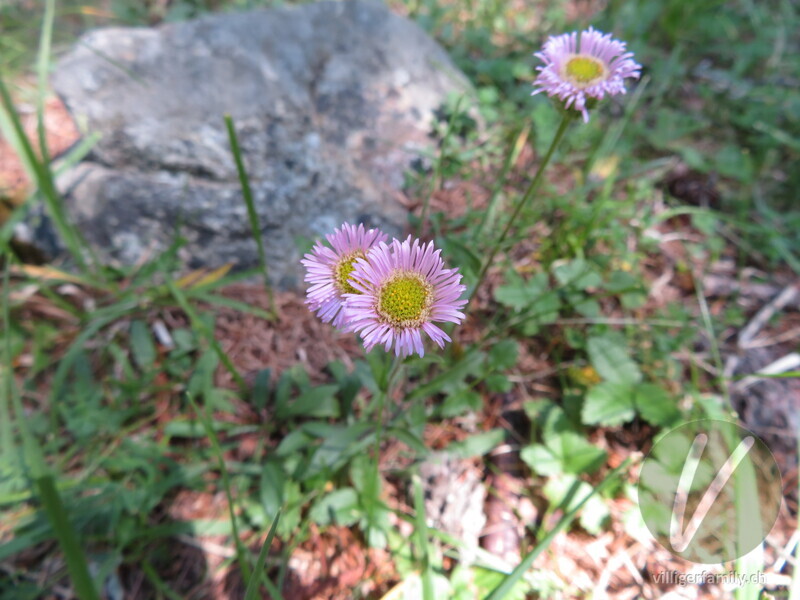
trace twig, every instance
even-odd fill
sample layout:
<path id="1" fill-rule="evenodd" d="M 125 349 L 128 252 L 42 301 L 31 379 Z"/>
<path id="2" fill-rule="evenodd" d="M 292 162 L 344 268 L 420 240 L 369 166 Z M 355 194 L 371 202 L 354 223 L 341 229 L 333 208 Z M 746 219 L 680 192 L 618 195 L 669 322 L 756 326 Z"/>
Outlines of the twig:
<path id="1" fill-rule="evenodd" d="M 771 284 L 759 283 L 740 282 L 730 277 L 719 275 L 706 275 L 703 279 L 703 285 L 707 295 L 712 297 L 719 296 L 730 296 L 736 294 L 762 300 L 767 300 L 774 297 L 780 292 L 780 288 Z M 788 304 L 794 308 L 800 308 L 800 297 L 796 297 L 793 301 Z"/>
<path id="2" fill-rule="evenodd" d="M 711 375 L 715 377 L 719 377 L 719 369 L 705 360 L 709 356 L 706 354 L 699 354 L 683 350 L 671 354 L 672 357 L 680 360 L 692 362 L 704 370 Z"/>
<path id="3" fill-rule="evenodd" d="M 796 338 L 800 337 L 800 327 L 796 327 L 775 336 L 763 338 L 757 338 L 746 344 L 745 349 L 752 349 L 768 347 L 789 341 Z"/>
<path id="4" fill-rule="evenodd" d="M 746 377 L 740 381 L 736 382 L 733 387 L 736 391 L 741 392 L 761 380 L 757 375 L 777 375 L 800 367 L 800 353 L 791 353 L 774 361 L 765 367 L 757 371 L 755 375 Z"/>
<path id="5" fill-rule="evenodd" d="M 781 293 L 763 307 L 740 332 L 737 343 L 739 349 L 745 349 L 747 345 L 764 326 L 774 314 L 782 309 L 788 304 L 794 300 L 800 290 L 799 284 L 792 284 L 783 289 Z"/>
<path id="6" fill-rule="evenodd" d="M 766 539 L 767 543 L 771 545 L 778 555 L 772 568 L 775 572 L 780 572 L 787 563 L 796 568 L 796 561 L 793 555 L 794 549 L 800 541 L 800 530 L 796 530 L 785 545 L 783 547 L 769 536 Z"/>

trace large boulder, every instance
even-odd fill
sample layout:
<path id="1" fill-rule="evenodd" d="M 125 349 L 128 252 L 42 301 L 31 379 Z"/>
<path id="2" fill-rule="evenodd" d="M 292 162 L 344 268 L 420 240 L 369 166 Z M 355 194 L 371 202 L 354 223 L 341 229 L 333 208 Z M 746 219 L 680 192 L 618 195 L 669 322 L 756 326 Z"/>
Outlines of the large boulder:
<path id="1" fill-rule="evenodd" d="M 189 267 L 214 266 L 231 262 L 242 268 L 257 265 L 257 253 L 223 119 L 229 113 L 234 119 L 251 184 L 273 280 L 283 287 L 297 287 L 302 281 L 297 240 L 322 236 L 344 221 L 360 221 L 398 234 L 406 218 L 396 196 L 410 163 L 431 143 L 428 134 L 433 113 L 451 93 L 468 93 L 468 83 L 443 50 L 415 24 L 390 12 L 383 4 L 370 1 L 348 0 L 204 17 L 198 20 L 152 28 L 114 28 L 91 31 L 57 64 L 52 83 L 84 133 L 101 136 L 86 160 L 60 180 L 70 215 L 101 256 L 131 264 L 169 246 L 179 233 L 188 240 L 180 255 Z"/>

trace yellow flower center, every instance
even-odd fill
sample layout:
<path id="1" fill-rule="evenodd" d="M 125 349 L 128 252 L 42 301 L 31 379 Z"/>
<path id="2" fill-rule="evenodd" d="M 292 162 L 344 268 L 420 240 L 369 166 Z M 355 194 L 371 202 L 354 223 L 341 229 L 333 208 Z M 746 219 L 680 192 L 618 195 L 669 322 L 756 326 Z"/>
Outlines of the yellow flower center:
<path id="1" fill-rule="evenodd" d="M 607 68 L 603 62 L 593 57 L 584 55 L 575 55 L 564 64 L 563 71 L 564 76 L 577 86 L 582 88 L 587 87 L 606 76 Z"/>
<path id="2" fill-rule="evenodd" d="M 394 326 L 417 326 L 423 322 L 429 310 L 433 293 L 432 286 L 415 274 L 408 273 L 399 275 L 382 285 L 378 295 L 378 313 L 390 324 Z"/>
<path id="3" fill-rule="evenodd" d="M 356 294 L 362 293 L 352 286 L 349 281 L 351 275 L 355 269 L 354 262 L 359 258 L 364 258 L 365 254 L 361 251 L 357 251 L 351 254 L 343 256 L 334 268 L 334 279 L 336 287 L 341 294 L 349 293 Z"/>

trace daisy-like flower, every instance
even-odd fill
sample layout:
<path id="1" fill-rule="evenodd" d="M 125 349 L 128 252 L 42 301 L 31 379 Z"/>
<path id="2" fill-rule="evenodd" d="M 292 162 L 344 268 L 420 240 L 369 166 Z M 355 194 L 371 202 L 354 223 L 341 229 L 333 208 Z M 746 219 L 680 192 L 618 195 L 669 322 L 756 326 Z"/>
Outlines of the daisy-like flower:
<path id="1" fill-rule="evenodd" d="M 389 236 L 377 229 L 365 230 L 363 224 L 355 225 L 344 223 L 341 227 L 326 237 L 332 248 L 328 248 L 318 240 L 311 253 L 306 254 L 301 262 L 307 269 L 305 281 L 311 284 L 307 292 L 306 302 L 311 310 L 315 312 L 323 322 L 333 321 L 334 327 L 342 327 L 345 322 L 345 315 L 342 309 L 345 294 L 359 294 L 358 290 L 352 287 L 349 278 L 355 267 L 355 261 L 364 258 L 369 250 L 379 242 L 384 242 Z"/>
<path id="2" fill-rule="evenodd" d="M 461 276 L 456 269 L 446 269 L 440 255 L 441 250 L 434 249 L 433 243 L 423 244 L 409 236 L 405 241 L 393 240 L 391 245 L 381 242 L 370 251 L 365 259 L 356 260 L 350 282 L 357 293 L 346 294 L 345 310 L 347 315 L 347 330 L 360 333 L 367 351 L 377 344 L 382 344 L 387 352 L 394 346 L 395 355 L 406 356 L 415 353 L 424 356 L 422 333 L 426 333 L 441 349 L 451 338 L 433 322 L 447 322 L 460 323 L 465 315 L 460 311 L 468 300 L 459 298 L 467 287 L 460 284 Z"/>
<path id="3" fill-rule="evenodd" d="M 588 30 L 550 37 L 540 52 L 533 54 L 545 63 L 536 69 L 540 72 L 533 85 L 537 86 L 532 95 L 544 92 L 565 102 L 566 109 L 572 107 L 582 114 L 584 122 L 589 122 L 587 105 L 608 95 L 625 94 L 624 78 L 639 78 L 641 66 L 632 60 L 633 54 L 626 51 L 626 44 L 590 27 Z"/>

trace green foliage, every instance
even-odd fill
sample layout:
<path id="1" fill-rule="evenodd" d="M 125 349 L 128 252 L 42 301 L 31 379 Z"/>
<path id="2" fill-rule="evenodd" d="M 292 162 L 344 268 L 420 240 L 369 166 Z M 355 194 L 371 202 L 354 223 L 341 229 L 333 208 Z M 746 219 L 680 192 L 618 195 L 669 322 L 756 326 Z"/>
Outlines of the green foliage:
<path id="1" fill-rule="evenodd" d="M 17 270 L 5 279 L 0 409 L 0 507 L 4 525 L 0 559 L 5 564 L 59 544 L 68 568 L 34 580 L 20 567 L 4 568 L 0 597 L 42 597 L 69 579 L 85 598 L 125 569 L 139 569 L 147 586 L 165 598 L 185 597 L 166 575 L 171 558 L 164 550 L 200 535 L 225 535 L 250 597 L 280 597 L 292 551 L 321 531 L 352 528 L 364 544 L 389 551 L 407 597 L 498 598 L 563 595 L 570 584 L 529 569 L 558 532 L 575 523 L 593 536 L 609 527 L 608 499 L 622 492 L 617 480 L 628 465 L 610 472 L 601 437 L 611 429 L 667 429 L 699 415 L 731 419 L 713 382 L 680 356 L 696 339 L 700 317 L 686 301 L 656 308 L 650 296 L 654 265 L 662 258 L 657 235 L 667 224 L 685 238 L 686 258 L 669 257 L 679 274 L 733 252 L 740 266 L 800 271 L 800 216 L 795 202 L 800 183 L 800 99 L 796 6 L 789 2 L 701 1 L 613 1 L 590 22 L 624 38 L 646 69 L 629 95 L 598 106 L 589 124 L 572 127 L 543 180 L 535 180 L 536 168 L 559 130 L 560 113 L 546 98 L 529 98 L 536 62 L 531 56 L 545 36 L 582 25 L 567 22 L 564 2 L 526 6 L 495 1 L 396 0 L 402 8 L 443 43 L 474 84 L 477 112 L 470 98 L 452 97 L 436 114 L 429 133 L 436 146 L 407 177 L 407 191 L 427 208 L 411 225 L 432 237 L 471 287 L 479 283 L 500 231 L 509 231 L 498 253 L 487 310 L 471 307 L 469 343 L 451 327 L 452 345 L 397 365 L 380 348 L 355 361 L 352 371 L 338 362 L 313 375 L 300 367 L 243 373 L 216 336 L 216 306 L 270 320 L 276 316 L 219 293 L 227 284 L 266 273 L 180 272 L 180 236 L 167 251 L 136 267 L 118 268 L 95 262 L 66 216 L 48 155 L 24 137 L 12 95 L 40 108 L 44 96 L 20 89 L 10 77 L 33 64 L 35 21 L 24 6 L 0 5 L 4 31 L 0 44 L 0 126 L 39 189 L 0 229 L 3 264 L 19 267 L 8 246 L 13 229 L 34 202 L 43 202 L 72 253 L 72 265 L 50 279 Z M 447 438 L 444 450 L 457 459 L 482 460 L 507 441 L 519 442 L 527 471 L 523 491 L 545 509 L 542 528 L 531 526 L 520 565 L 501 565 L 479 552 L 474 564 L 441 561 L 460 542 L 431 526 L 416 466 L 428 456 L 430 427 L 459 431 L 458 442 Z M 108 18 L 80 10 L 84 3 L 64 0 L 55 7 L 54 44 L 98 23 L 143 24 L 184 19 L 207 12 L 278 4 L 270 0 L 181 0 L 151 3 L 112 0 Z M 485 205 L 468 207 L 462 216 L 428 212 L 430 196 L 464 180 L 483 190 Z M 220 492 L 227 498 L 226 515 L 191 519 L 170 514 L 180 496 Z M 531 431 L 508 432 L 492 410 L 521 397 Z M 30 285 L 66 320 L 27 319 L 25 293 Z M 387 473 L 377 468 L 377 454 L 389 439 L 400 444 L 399 457 Z M 749 316 L 733 304 L 718 315 L 715 328 L 740 327 Z M 44 86 L 50 41 L 47 16 L 37 71 Z M 243 167 L 239 175 L 254 234 L 259 231 Z M 679 191 L 682 176 L 709 193 L 702 198 Z M 155 323 L 181 315 L 166 341 Z M 536 191 L 511 219 L 515 204 L 527 188 Z M 78 287 L 90 301 L 76 302 L 63 286 Z M 219 384 L 222 373 L 234 381 L 235 390 Z M 678 468 L 675 457 L 663 456 L 665 468 Z M 229 123 L 234 156 L 238 158 L 234 125 Z M 89 150 L 91 139 L 72 159 Z"/>
<path id="2" fill-rule="evenodd" d="M 542 476 L 554 476 L 562 474 L 570 474 L 593 473 L 606 461 L 606 452 L 590 443 L 586 438 L 585 432 L 569 419 L 563 408 L 551 402 L 540 402 L 538 403 L 527 403 L 525 407 L 527 413 L 540 432 L 542 443 L 530 445 L 522 450 L 521 457 L 533 471 Z"/>
<path id="3" fill-rule="evenodd" d="M 638 414 L 653 425 L 664 426 L 673 424 L 681 417 L 675 401 L 664 389 L 654 384 L 642 382 L 643 375 L 638 365 L 630 357 L 627 350 L 616 336 L 591 337 L 587 342 L 587 349 L 592 366 L 604 381 L 592 387 L 588 390 L 582 412 L 582 422 L 587 425 L 617 426 L 630 421 Z"/>

